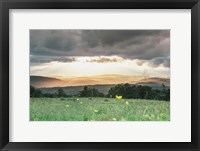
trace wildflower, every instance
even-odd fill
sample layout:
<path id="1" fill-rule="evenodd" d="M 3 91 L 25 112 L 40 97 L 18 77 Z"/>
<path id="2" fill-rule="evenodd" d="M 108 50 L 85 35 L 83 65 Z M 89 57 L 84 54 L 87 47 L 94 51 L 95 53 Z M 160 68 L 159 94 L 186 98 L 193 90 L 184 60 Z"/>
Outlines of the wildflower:
<path id="1" fill-rule="evenodd" d="M 82 102 L 79 103 L 82 104 Z"/>
<path id="2" fill-rule="evenodd" d="M 78 101 L 79 101 L 78 97 L 77 100 Z"/>
<path id="3" fill-rule="evenodd" d="M 118 120 L 116 118 L 112 118 L 113 122 L 114 121 Z"/>
<path id="4" fill-rule="evenodd" d="M 71 105 L 66 105 L 66 109 L 67 108 Z"/>
<path id="5" fill-rule="evenodd" d="M 129 102 L 127 101 L 125 103 L 127 107 L 129 104 Z"/>
<path id="6" fill-rule="evenodd" d="M 116 95 L 116 99 L 121 100 L 122 98 L 122 96 L 120 96 Z"/>
<path id="7" fill-rule="evenodd" d="M 95 109 L 93 111 L 96 113 L 100 112 L 99 111 Z"/>

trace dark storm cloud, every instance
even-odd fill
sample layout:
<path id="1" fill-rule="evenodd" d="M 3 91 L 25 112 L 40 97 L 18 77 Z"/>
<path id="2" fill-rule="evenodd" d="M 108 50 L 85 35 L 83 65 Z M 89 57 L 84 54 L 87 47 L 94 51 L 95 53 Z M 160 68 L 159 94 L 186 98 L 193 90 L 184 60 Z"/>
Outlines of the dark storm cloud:
<path id="1" fill-rule="evenodd" d="M 159 57 L 157 58 L 152 59 L 154 60 L 149 61 L 149 65 L 152 67 L 158 67 L 159 65 L 163 65 L 165 67 L 170 67 L 170 61 L 169 57 Z"/>
<path id="2" fill-rule="evenodd" d="M 161 65 L 165 67 L 170 67 L 170 57 L 159 57 L 155 58 L 151 60 L 138 60 L 136 61 L 137 65 L 141 65 L 140 66 L 144 64 L 148 64 L 148 66 L 155 68 Z"/>
<path id="3" fill-rule="evenodd" d="M 66 55 L 67 52 L 73 50 L 74 47 L 80 42 L 80 38 L 81 38 L 78 31 L 59 30 L 30 30 L 30 50 L 31 54 L 35 55 L 54 56 L 61 56 Z"/>
<path id="4" fill-rule="evenodd" d="M 162 64 L 166 67 L 170 66 L 169 65 L 170 47 L 170 30 L 30 30 L 30 54 L 42 62 L 52 61 L 45 58 L 52 58 L 56 56 L 58 60 L 62 60 L 63 56 L 69 57 L 78 56 L 111 56 L 116 55 L 124 58 L 125 59 L 136 59 L 149 61 L 149 66 L 155 67 L 160 64 Z M 157 59 L 161 57 L 163 59 Z M 35 62 L 32 59 L 31 62 Z"/>
<path id="5" fill-rule="evenodd" d="M 119 31 L 113 30 L 110 30 L 106 31 L 87 31 L 83 32 L 83 36 L 84 40 L 88 42 L 89 45 L 93 46 L 93 47 L 98 45 L 99 44 L 110 46 L 112 46 L 117 43 L 122 41 L 126 41 L 127 40 L 132 39 L 132 44 L 136 44 L 141 42 L 139 38 L 139 37 L 144 36 L 148 36 L 157 34 L 161 31 L 147 31 L 141 30 L 143 31 L 135 30 L 117 30 Z M 90 39 L 95 38 L 92 40 Z"/>
<path id="6" fill-rule="evenodd" d="M 72 62 L 76 61 L 76 59 L 72 57 L 68 58 L 69 57 L 54 56 L 49 56 L 43 57 L 45 56 L 39 56 L 31 55 L 30 58 L 30 62 L 33 63 L 46 63 L 55 61 L 58 62 Z"/>

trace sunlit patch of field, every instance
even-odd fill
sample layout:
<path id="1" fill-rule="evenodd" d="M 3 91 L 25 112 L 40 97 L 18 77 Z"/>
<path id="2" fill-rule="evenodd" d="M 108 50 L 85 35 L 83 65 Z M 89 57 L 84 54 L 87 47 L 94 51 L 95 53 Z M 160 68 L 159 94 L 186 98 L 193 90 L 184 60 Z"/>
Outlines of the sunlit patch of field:
<path id="1" fill-rule="evenodd" d="M 30 98 L 30 120 L 33 121 L 170 121 L 170 102 L 164 101 L 145 100 L 127 99 L 117 100 L 113 98 Z"/>

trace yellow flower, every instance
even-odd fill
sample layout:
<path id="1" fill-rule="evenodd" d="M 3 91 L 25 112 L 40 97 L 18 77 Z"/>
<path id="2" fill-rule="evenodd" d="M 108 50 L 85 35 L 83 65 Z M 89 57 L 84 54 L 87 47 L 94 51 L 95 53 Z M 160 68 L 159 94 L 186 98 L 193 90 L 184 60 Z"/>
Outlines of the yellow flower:
<path id="1" fill-rule="evenodd" d="M 66 109 L 67 108 L 71 105 L 66 105 Z"/>
<path id="2" fill-rule="evenodd" d="M 127 107 L 129 104 L 129 102 L 127 101 L 125 103 Z"/>
<path id="3" fill-rule="evenodd" d="M 118 120 L 116 118 L 112 118 L 113 122 L 114 121 Z"/>
<path id="4" fill-rule="evenodd" d="M 122 98 L 122 96 L 120 96 L 116 95 L 116 99 L 121 100 Z"/>
<path id="5" fill-rule="evenodd" d="M 100 112 L 99 111 L 95 109 L 93 111 L 96 113 Z"/>

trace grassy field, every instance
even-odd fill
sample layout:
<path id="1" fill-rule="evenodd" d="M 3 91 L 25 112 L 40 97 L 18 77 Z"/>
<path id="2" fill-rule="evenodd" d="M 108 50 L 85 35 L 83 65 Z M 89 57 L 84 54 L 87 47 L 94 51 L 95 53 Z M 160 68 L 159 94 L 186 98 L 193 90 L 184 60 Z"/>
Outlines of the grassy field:
<path id="1" fill-rule="evenodd" d="M 30 120 L 33 121 L 170 121 L 170 102 L 163 101 L 143 100 L 125 99 L 119 100 L 108 98 L 110 99 L 102 98 L 31 98 L 30 105 Z"/>

